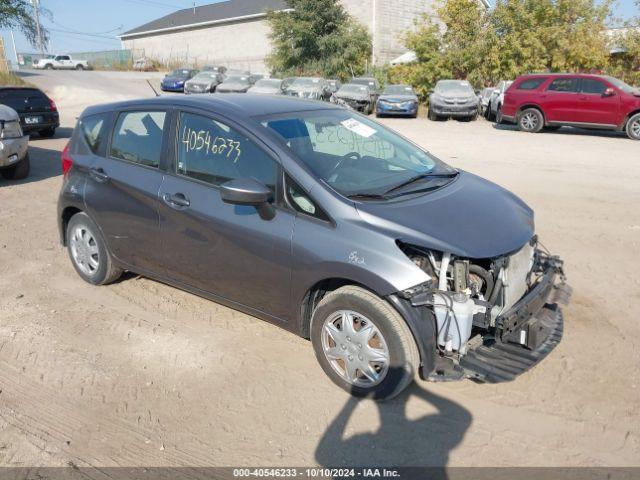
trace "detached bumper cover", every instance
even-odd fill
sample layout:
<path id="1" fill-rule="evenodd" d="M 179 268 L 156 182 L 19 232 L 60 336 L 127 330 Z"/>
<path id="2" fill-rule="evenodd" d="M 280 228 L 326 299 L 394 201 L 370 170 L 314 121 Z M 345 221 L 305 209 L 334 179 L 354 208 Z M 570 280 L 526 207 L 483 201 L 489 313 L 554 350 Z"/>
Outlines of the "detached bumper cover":
<path id="1" fill-rule="evenodd" d="M 465 371 L 468 377 L 488 383 L 495 383 L 509 381 L 530 369 L 547 356 L 560 343 L 563 332 L 563 318 L 560 306 L 568 304 L 572 289 L 564 282 L 561 260 L 551 258 L 541 279 L 513 308 L 497 318 L 495 339 L 471 349 L 460 361 L 460 365 Z"/>

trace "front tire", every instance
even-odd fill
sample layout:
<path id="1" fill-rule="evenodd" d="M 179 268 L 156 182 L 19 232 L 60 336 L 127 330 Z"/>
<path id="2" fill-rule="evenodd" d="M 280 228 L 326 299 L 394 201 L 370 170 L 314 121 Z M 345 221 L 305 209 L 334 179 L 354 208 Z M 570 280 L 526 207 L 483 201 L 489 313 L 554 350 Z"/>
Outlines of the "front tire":
<path id="1" fill-rule="evenodd" d="M 626 128 L 626 132 L 629 138 L 633 140 L 640 140 L 640 112 L 630 118 L 627 124 Z"/>
<path id="2" fill-rule="evenodd" d="M 439 120 L 439 116 L 431 109 L 429 109 L 428 114 L 428 116 L 429 120 L 433 121 L 437 121 Z"/>
<path id="3" fill-rule="evenodd" d="M 113 282 L 122 275 L 122 270 L 114 265 L 113 259 L 107 249 L 104 240 L 98 227 L 86 213 L 81 212 L 74 215 L 67 224 L 66 236 L 68 252 L 72 263 L 76 271 L 83 280 L 94 285 L 104 285 Z"/>
<path id="4" fill-rule="evenodd" d="M 319 303 L 313 313 L 311 327 L 311 339 L 317 359 L 324 371 L 335 384 L 355 396 L 383 400 L 391 399 L 405 389 L 413 379 L 419 365 L 419 353 L 414 339 L 405 321 L 391 305 L 371 292 L 357 286 L 344 286 L 326 295 Z"/>
<path id="5" fill-rule="evenodd" d="M 521 131 L 532 133 L 538 133 L 543 129 L 544 125 L 544 118 L 541 111 L 535 108 L 530 108 L 521 112 L 518 116 L 518 125 Z"/>
<path id="6" fill-rule="evenodd" d="M 27 177 L 30 171 L 30 160 L 28 152 L 23 159 L 16 164 L 8 168 L 0 170 L 2 177 L 8 180 L 19 180 L 23 179 Z"/>

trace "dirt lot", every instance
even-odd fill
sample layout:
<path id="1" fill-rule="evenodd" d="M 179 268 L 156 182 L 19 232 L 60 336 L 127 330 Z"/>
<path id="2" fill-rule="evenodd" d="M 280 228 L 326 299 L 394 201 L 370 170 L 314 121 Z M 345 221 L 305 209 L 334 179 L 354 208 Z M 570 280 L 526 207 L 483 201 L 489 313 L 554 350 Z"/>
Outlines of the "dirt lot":
<path id="1" fill-rule="evenodd" d="M 617 135 L 569 130 L 531 136 L 482 121 L 471 123 L 395 119 L 384 121 L 448 162 L 488 178 L 517 193 L 535 209 L 538 232 L 549 250 L 564 257 L 575 297 L 566 312 L 565 340 L 544 362 L 512 383 L 488 386 L 468 382 L 418 385 L 387 405 L 354 400 L 333 385 L 316 364 L 310 344 L 267 323 L 153 281 L 131 276 L 110 287 L 92 287 L 80 281 L 58 241 L 55 216 L 56 200 L 61 181 L 59 157 L 82 105 L 152 93 L 142 79 L 159 75 L 93 72 L 50 72 L 28 76 L 28 80 L 47 90 L 58 103 L 64 126 L 53 140 L 31 139 L 32 176 L 19 184 L 0 180 L 0 466 L 90 466 L 200 466 L 350 464 L 484 466 L 623 466 L 640 465 L 640 323 L 640 145 Z"/>

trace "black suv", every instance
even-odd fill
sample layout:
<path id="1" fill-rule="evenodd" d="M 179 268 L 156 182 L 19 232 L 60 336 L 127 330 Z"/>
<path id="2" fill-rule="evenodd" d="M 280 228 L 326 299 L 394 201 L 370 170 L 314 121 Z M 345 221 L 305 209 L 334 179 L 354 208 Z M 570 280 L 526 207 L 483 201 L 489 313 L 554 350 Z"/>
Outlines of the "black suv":
<path id="1" fill-rule="evenodd" d="M 24 133 L 28 133 L 36 131 L 43 137 L 52 137 L 59 126 L 59 114 L 55 102 L 39 89 L 32 87 L 0 87 L 0 103 L 8 106 L 16 110 L 19 115 L 22 129 Z"/>

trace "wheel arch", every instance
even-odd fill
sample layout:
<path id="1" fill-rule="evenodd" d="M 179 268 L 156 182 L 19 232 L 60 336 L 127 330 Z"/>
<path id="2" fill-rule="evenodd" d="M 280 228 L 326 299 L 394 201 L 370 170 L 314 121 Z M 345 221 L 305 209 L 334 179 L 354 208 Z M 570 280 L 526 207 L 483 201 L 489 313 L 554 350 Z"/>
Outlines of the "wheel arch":
<path id="1" fill-rule="evenodd" d="M 61 237 L 62 245 L 66 247 L 67 245 L 67 229 L 69 222 L 73 216 L 84 211 L 75 206 L 68 206 L 62 210 L 60 217 L 60 233 Z"/>
<path id="2" fill-rule="evenodd" d="M 637 108 L 637 109 L 629 113 L 626 117 L 623 124 L 622 129 L 623 130 L 626 128 L 628 123 L 631 118 L 638 114 L 640 114 L 640 108 Z"/>
<path id="3" fill-rule="evenodd" d="M 547 122 L 546 117 L 546 116 L 543 109 L 538 105 L 533 103 L 528 103 L 524 104 L 518 108 L 516 113 L 516 117 L 524 111 L 531 108 L 538 110 L 541 113 L 545 126 Z"/>

